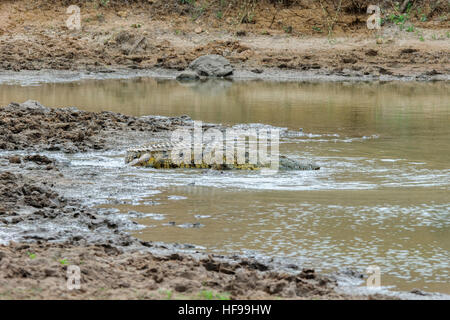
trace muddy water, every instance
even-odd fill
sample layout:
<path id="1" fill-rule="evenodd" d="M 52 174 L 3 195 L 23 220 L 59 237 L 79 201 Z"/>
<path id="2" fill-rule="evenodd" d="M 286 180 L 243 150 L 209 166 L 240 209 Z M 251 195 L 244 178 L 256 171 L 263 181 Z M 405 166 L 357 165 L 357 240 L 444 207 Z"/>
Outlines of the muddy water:
<path id="1" fill-rule="evenodd" d="M 121 158 L 110 154 L 76 155 L 71 164 L 84 168 L 94 165 L 98 159 L 107 164 L 105 177 L 115 178 L 128 193 L 121 195 L 124 204 L 105 205 L 118 208 L 123 214 L 132 211 L 146 214 L 136 220 L 148 227 L 133 233 L 138 237 L 148 240 L 194 244 L 211 251 L 288 257 L 322 271 L 332 271 L 346 267 L 363 271 L 371 264 L 381 268 L 381 284 L 395 290 L 410 290 L 416 287 L 426 291 L 449 293 L 450 209 L 449 191 L 450 183 L 450 83 L 311 83 L 239 82 L 215 81 L 193 85 L 185 85 L 166 80 L 139 79 L 135 80 L 107 80 L 33 86 L 0 86 L 0 104 L 35 99 L 48 106 L 74 106 L 93 111 L 108 110 L 136 115 L 154 114 L 171 116 L 187 114 L 194 119 L 218 123 L 263 123 L 297 130 L 301 127 L 305 134 L 283 138 L 280 151 L 293 157 L 313 159 L 323 168 L 314 172 L 281 172 L 274 176 L 263 176 L 253 172 L 207 172 L 192 170 L 157 171 L 150 169 L 125 169 Z M 118 185 L 111 185 L 108 190 L 119 189 Z M 103 187 L 108 183 L 99 179 Z"/>

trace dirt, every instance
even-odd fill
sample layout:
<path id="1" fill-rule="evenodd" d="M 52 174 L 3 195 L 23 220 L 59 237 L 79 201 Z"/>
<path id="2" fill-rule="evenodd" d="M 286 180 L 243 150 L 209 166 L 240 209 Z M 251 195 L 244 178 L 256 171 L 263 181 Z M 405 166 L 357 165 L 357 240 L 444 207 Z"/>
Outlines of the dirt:
<path id="1" fill-rule="evenodd" d="M 354 296 L 336 293 L 335 289 L 336 283 L 334 279 L 318 275 L 313 269 L 305 269 L 295 274 L 273 271 L 262 271 L 266 266 L 244 259 L 231 262 L 223 262 L 211 256 L 201 259 L 177 253 L 164 256 L 155 255 L 148 252 L 123 252 L 110 245 L 75 246 L 71 244 L 32 243 L 28 244 L 12 243 L 8 246 L 0 246 L 0 299 L 280 299 L 380 299 L 387 298 L 380 295 Z M 70 265 L 79 266 L 81 273 L 79 289 L 67 290 L 68 269 Z"/>
<path id="2" fill-rule="evenodd" d="M 3 164 L 0 168 L 0 226 L 10 228 L 7 232 L 2 232 L 2 243 L 11 239 L 18 241 L 69 241 L 80 244 L 93 243 L 107 243 L 125 247 L 143 245 L 137 239 L 133 239 L 122 230 L 129 228 L 133 221 L 126 224 L 116 219 L 107 212 L 101 212 L 95 208 L 89 208 L 83 205 L 81 199 L 68 199 L 60 195 L 54 185 L 58 179 L 62 178 L 58 168 L 45 165 L 29 166 L 22 169 L 10 165 L 6 167 Z M 26 170 L 34 170 L 41 179 L 31 174 L 26 174 Z M 21 171 L 21 173 L 15 173 L 10 171 Z"/>
<path id="3" fill-rule="evenodd" d="M 66 10 L 69 4 L 63 1 L 3 1 L 0 5 L 0 11 L 5 19 L 0 19 L 0 69 L 17 71 L 51 69 L 109 72 L 119 69 L 148 69 L 161 68 L 183 70 L 198 56 L 211 53 L 220 54 L 228 58 L 237 70 L 252 70 L 258 74 L 270 69 L 307 71 L 327 75 L 363 75 L 406 77 L 430 77 L 450 74 L 449 47 L 450 25 L 445 1 L 435 8 L 432 1 L 420 1 L 412 10 L 402 30 L 394 23 L 386 21 L 380 30 L 368 30 L 366 26 L 367 15 L 363 3 L 359 7 L 354 4 L 365 1 L 345 1 L 329 35 L 330 18 L 335 16 L 331 7 L 327 7 L 330 17 L 316 1 L 288 1 L 288 5 L 276 5 L 267 0 L 248 6 L 220 6 L 218 1 L 209 1 L 209 5 L 187 4 L 155 0 L 130 2 L 112 1 L 102 7 L 99 1 L 80 2 L 82 30 L 68 30 L 65 23 L 68 17 Z M 388 13 L 395 12 L 386 0 L 383 9 Z"/>
<path id="4" fill-rule="evenodd" d="M 187 116 L 170 118 L 156 117 L 136 117 L 108 112 L 97 113 L 82 111 L 73 107 L 52 109 L 45 107 L 34 101 L 29 101 L 23 104 L 13 103 L 0 109 L 0 150 L 12 150 L 61 151 L 71 153 L 93 150 L 101 150 L 110 149 L 113 144 L 111 141 L 107 142 L 113 132 L 116 137 L 126 132 L 135 132 L 136 136 L 140 138 L 142 144 L 146 134 L 173 130 L 176 126 L 184 124 L 191 119 Z"/>
<path id="5" fill-rule="evenodd" d="M 35 101 L 28 101 L 22 104 L 13 103 L 0 109 L 0 151 L 17 151 L 19 154 L 5 153 L 0 156 L 0 223 L 6 226 L 14 226 L 14 240 L 19 241 L 37 240 L 52 241 L 60 241 L 69 240 L 78 243 L 94 243 L 103 242 L 123 246 L 142 246 L 141 242 L 130 237 L 124 230 L 132 228 L 136 223 L 119 219 L 109 211 L 85 206 L 82 199 L 68 199 L 61 196 L 57 188 L 74 184 L 70 177 L 65 177 L 62 171 L 68 168 L 68 164 L 40 154 L 43 150 L 70 153 L 101 150 L 111 150 L 121 152 L 130 147 L 130 143 L 144 144 L 148 137 L 164 136 L 175 128 L 190 121 L 187 116 L 169 118 L 148 116 L 134 117 L 111 112 L 102 112 L 98 113 L 81 111 L 74 108 L 48 108 Z"/>
<path id="6" fill-rule="evenodd" d="M 49 109 L 34 101 L 21 105 L 13 103 L 0 110 L 0 231 L 8 230 L 0 239 L 10 244 L 0 246 L 0 299 L 140 299 L 208 298 L 253 299 L 276 298 L 299 299 L 384 299 L 381 295 L 360 296 L 338 293 L 335 277 L 317 274 L 314 270 L 301 270 L 300 265 L 286 272 L 276 266 L 240 257 L 223 257 L 182 253 L 179 245 L 163 245 L 141 241 L 127 234 L 135 222 L 119 219 L 110 211 L 86 205 L 85 199 L 62 196 L 61 184 L 70 184 L 70 178 L 63 175 L 65 164 L 50 156 L 38 154 L 43 151 L 72 153 L 101 150 L 116 150 L 151 137 L 167 134 L 176 127 L 190 122 L 190 118 L 134 117 L 109 112 L 93 113 L 71 108 Z M 205 8 L 164 1 L 112 1 L 104 7 L 98 1 L 80 2 L 82 25 L 81 31 L 69 31 L 66 26 L 68 1 L 19 1 L 1 1 L 0 8 L 0 69 L 12 71 L 48 69 L 113 72 L 119 69 L 146 69 L 161 68 L 182 70 L 198 56 L 209 53 L 220 54 L 228 58 L 236 69 L 261 74 L 273 69 L 281 71 L 306 71 L 328 75 L 383 75 L 424 77 L 431 80 L 433 76 L 450 74 L 448 41 L 449 23 L 442 8 L 424 7 L 429 14 L 426 22 L 411 18 L 419 33 L 400 31 L 397 26 L 387 25 L 380 31 L 370 31 L 364 26 L 367 16 L 363 10 L 349 6 L 347 0 L 331 36 L 326 33 L 324 10 L 311 1 L 287 1 L 280 7 L 267 0 L 253 7 L 218 7 L 217 3 Z M 81 268 L 81 289 L 72 291 L 66 288 L 67 267 L 75 264 Z"/>
<path id="7" fill-rule="evenodd" d="M 80 130 L 86 117 L 101 127 L 96 121 L 101 121 L 117 130 L 117 135 L 132 136 L 139 126 L 148 126 L 149 117 L 135 118 L 113 113 L 74 112 L 71 108 L 49 109 L 36 102 L 28 102 L 21 105 L 13 104 L 1 111 L 2 123 L 12 123 L 6 128 L 14 128 L 19 123 L 25 126 L 38 123 L 42 139 L 27 139 L 27 130 L 0 135 L 12 151 L 0 153 L 0 239 L 3 244 L 0 248 L 0 299 L 169 299 L 174 298 L 199 299 L 273 299 L 277 298 L 298 299 L 375 299 L 393 298 L 380 295 L 356 295 L 339 293 L 336 277 L 318 274 L 312 269 L 302 270 L 301 266 L 283 263 L 262 261 L 240 256 L 225 256 L 209 255 L 195 250 L 195 245 L 165 244 L 141 241 L 129 235 L 128 231 L 138 224 L 130 219 L 121 219 L 114 211 L 88 205 L 85 200 L 75 194 L 69 197 L 61 195 L 63 184 L 74 184 L 65 163 L 50 156 L 40 154 L 35 151 L 48 145 L 45 136 L 55 132 L 56 142 L 63 147 L 70 144 L 71 148 L 60 148 L 60 152 L 73 152 L 73 145 L 79 150 L 97 150 L 96 142 L 102 130 L 93 130 L 86 138 L 73 143 L 72 135 Z M 81 272 L 81 289 L 70 291 L 66 286 L 68 265 L 80 266 Z M 153 135 L 163 132 L 184 119 L 154 118 L 151 125 Z M 110 134 L 104 136 L 106 145 L 114 145 L 117 140 Z M 66 128 L 60 132 L 54 128 Z M 128 123 L 134 121 L 131 128 Z"/>

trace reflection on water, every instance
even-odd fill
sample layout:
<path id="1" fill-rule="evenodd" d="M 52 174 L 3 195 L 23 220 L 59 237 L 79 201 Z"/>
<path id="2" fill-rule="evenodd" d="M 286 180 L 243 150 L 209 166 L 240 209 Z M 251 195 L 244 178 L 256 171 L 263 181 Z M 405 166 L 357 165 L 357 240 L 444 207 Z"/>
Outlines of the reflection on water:
<path id="1" fill-rule="evenodd" d="M 420 289 L 449 293 L 450 203 L 448 195 L 450 183 L 450 83 L 304 83 L 236 82 L 218 81 L 190 84 L 150 79 L 112 80 L 59 84 L 46 84 L 34 87 L 0 86 L 0 104 L 33 99 L 50 106 L 73 106 L 92 111 L 108 110 L 137 115 L 154 114 L 172 116 L 186 114 L 197 120 L 232 124 L 239 123 L 264 123 L 296 130 L 303 128 L 306 136 L 283 138 L 280 151 L 293 157 L 314 159 L 323 169 L 315 172 L 281 172 L 274 176 L 264 177 L 253 172 L 205 172 L 198 170 L 157 171 L 150 169 L 123 168 L 122 160 L 109 156 L 110 165 L 101 169 L 108 172 L 107 177 L 117 177 L 113 184 L 100 180 L 96 197 L 103 197 L 102 190 L 126 189 L 130 198 L 141 192 L 157 189 L 162 191 L 115 207 L 123 212 L 136 211 L 151 214 L 137 220 L 149 227 L 134 233 L 144 240 L 191 243 L 219 252 L 239 252 L 254 251 L 265 254 L 301 258 L 305 265 L 322 270 L 335 270 L 344 266 L 362 270 L 371 264 L 381 267 L 382 284 L 402 290 Z M 97 160 L 76 154 L 71 165 L 99 170 L 109 155 L 103 155 Z"/>

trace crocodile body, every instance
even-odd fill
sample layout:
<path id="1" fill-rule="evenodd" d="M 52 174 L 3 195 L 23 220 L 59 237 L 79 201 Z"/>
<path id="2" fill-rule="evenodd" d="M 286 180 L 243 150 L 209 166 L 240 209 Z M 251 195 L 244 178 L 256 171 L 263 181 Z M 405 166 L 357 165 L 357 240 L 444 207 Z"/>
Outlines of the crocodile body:
<path id="1" fill-rule="evenodd" d="M 264 164 L 260 163 L 250 163 L 248 152 L 245 153 L 245 159 L 244 163 L 238 162 L 234 156 L 234 161 L 226 161 L 225 151 L 221 163 L 214 163 L 215 161 L 208 162 L 202 159 L 196 162 L 194 158 L 194 153 L 191 145 L 176 144 L 168 142 L 166 143 L 160 143 L 127 150 L 125 162 L 132 166 L 149 167 L 158 169 L 181 168 L 193 168 L 204 169 L 227 170 L 233 169 L 248 170 L 258 170 L 264 168 L 270 168 L 271 163 Z M 279 158 L 279 169 L 286 170 L 319 170 L 320 167 L 311 163 L 302 163 L 296 160 L 280 155 Z M 174 151 L 179 153 L 183 159 L 174 162 L 171 156 Z M 204 154 L 211 151 L 213 145 L 207 145 L 202 148 Z M 183 150 L 188 150 L 186 149 L 191 148 L 190 156 L 183 157 Z"/>

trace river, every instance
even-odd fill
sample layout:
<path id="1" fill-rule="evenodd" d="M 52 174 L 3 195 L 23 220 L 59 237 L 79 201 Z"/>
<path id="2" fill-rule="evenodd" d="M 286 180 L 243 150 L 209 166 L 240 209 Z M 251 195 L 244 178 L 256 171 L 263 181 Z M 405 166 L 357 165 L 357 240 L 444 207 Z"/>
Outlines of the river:
<path id="1" fill-rule="evenodd" d="M 103 202 L 103 206 L 116 208 L 123 213 L 134 211 L 147 214 L 136 220 L 147 227 L 132 232 L 139 238 L 151 241 L 190 243 L 203 250 L 221 253 L 239 253 L 294 258 L 320 271 L 331 271 L 348 267 L 362 271 L 372 264 L 380 267 L 382 285 L 394 290 L 410 290 L 414 288 L 450 294 L 449 278 L 450 244 L 450 84 L 446 82 L 310 82 L 216 81 L 184 85 L 173 80 L 139 79 L 94 80 L 26 86 L 18 84 L 0 85 L 0 105 L 34 99 L 47 106 L 75 106 L 83 110 L 96 111 L 106 110 L 133 115 L 150 115 L 177 116 L 185 114 L 196 120 L 231 125 L 261 123 L 300 132 L 281 140 L 280 152 L 295 158 L 312 160 L 322 166 L 319 171 L 280 172 L 275 175 L 263 176 L 255 172 L 232 171 L 224 173 L 198 170 L 167 170 L 135 169 L 120 173 L 124 182 L 147 180 L 153 189 L 141 198 L 114 204 Z M 122 158 L 108 153 L 100 154 L 77 154 L 68 156 L 75 167 L 98 166 L 97 159 L 108 160 L 109 177 L 113 177 L 124 166 Z"/>

